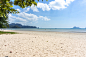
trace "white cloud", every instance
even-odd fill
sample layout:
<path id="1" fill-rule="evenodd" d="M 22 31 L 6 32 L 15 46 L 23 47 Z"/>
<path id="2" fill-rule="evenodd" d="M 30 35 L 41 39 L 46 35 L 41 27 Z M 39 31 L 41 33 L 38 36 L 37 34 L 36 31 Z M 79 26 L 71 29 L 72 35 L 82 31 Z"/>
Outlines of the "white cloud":
<path id="1" fill-rule="evenodd" d="M 43 11 L 46 11 L 44 10 L 49 11 L 50 9 L 54 10 L 58 10 L 67 8 L 67 5 L 68 7 L 70 3 L 74 1 L 75 0 L 65 0 L 67 1 L 63 0 L 57 0 L 49 2 L 49 4 L 46 4 L 38 2 L 37 5 L 38 8 L 42 8 Z"/>
<path id="2" fill-rule="evenodd" d="M 18 16 L 27 20 L 28 21 L 37 21 L 38 19 L 38 17 L 37 16 L 33 14 L 29 14 L 24 12 L 17 14 Z"/>
<path id="3" fill-rule="evenodd" d="M 18 9 L 16 10 L 20 12 L 22 10 Z"/>
<path id="4" fill-rule="evenodd" d="M 32 12 L 39 12 L 37 8 L 37 7 L 32 4 L 32 5 L 33 6 L 24 8 L 22 12 L 26 12 L 30 11 L 30 9 L 34 11 Z"/>
<path id="5" fill-rule="evenodd" d="M 65 7 L 66 4 L 64 0 L 54 0 L 56 1 L 51 1 L 49 4 L 50 8 L 52 8 L 54 10 L 59 10 L 67 7 Z"/>
<path id="6" fill-rule="evenodd" d="M 49 21 L 50 19 L 46 17 L 40 16 L 38 17 L 37 15 L 25 13 L 26 12 L 24 12 L 17 14 L 17 15 L 23 18 L 28 20 L 29 21 L 36 21 L 40 19 L 44 20 L 45 21 Z"/>
<path id="7" fill-rule="evenodd" d="M 26 8 L 25 7 L 23 12 L 27 12 L 30 11 L 30 7 Z"/>
<path id="8" fill-rule="evenodd" d="M 49 3 L 49 7 L 54 10 L 58 10 L 67 8 L 67 5 L 68 7 L 70 3 L 74 1 L 75 0 L 65 0 L 67 1 L 63 0 L 54 0 L 56 1 L 52 1 Z"/>
<path id="9" fill-rule="evenodd" d="M 22 18 L 14 16 L 13 17 L 10 13 L 9 15 L 9 19 L 12 21 L 22 22 L 26 22 L 26 20 Z"/>
<path id="10" fill-rule="evenodd" d="M 50 19 L 46 17 L 34 15 L 35 14 L 30 14 L 23 12 L 22 13 L 18 13 L 17 16 L 12 16 L 10 13 L 9 16 L 10 23 L 14 23 L 12 22 L 16 23 L 20 23 L 23 24 L 23 23 L 27 25 L 29 24 L 27 23 L 34 23 L 32 22 L 36 23 L 40 18 L 40 20 L 49 21 Z"/>
<path id="11" fill-rule="evenodd" d="M 68 7 L 70 3 L 74 1 L 75 0 L 56 0 L 49 2 L 49 4 L 38 2 L 36 7 L 35 5 L 34 7 L 33 3 L 32 6 L 27 8 L 25 8 L 23 12 L 27 12 L 31 10 L 30 9 L 34 11 L 32 12 L 38 12 L 40 11 L 36 8 L 40 8 L 44 11 L 48 11 L 52 9 L 53 10 L 58 10 L 67 8 L 67 5 Z M 20 10 L 18 8 L 17 10 L 20 12 Z M 85 0 L 82 1 L 85 1 L 86 2 Z"/>
<path id="12" fill-rule="evenodd" d="M 39 12 L 36 6 L 32 5 L 31 8 L 33 11 L 34 12 Z"/>
<path id="13" fill-rule="evenodd" d="M 66 0 L 66 4 L 68 7 L 70 3 L 74 1 L 75 0 Z"/>
<path id="14" fill-rule="evenodd" d="M 50 10 L 49 6 L 46 4 L 38 2 L 37 5 L 38 8 L 42 8 L 43 11 L 46 11 L 44 10 L 49 11 Z"/>
<path id="15" fill-rule="evenodd" d="M 46 20 L 44 21 L 48 21 L 51 20 L 46 17 L 40 16 L 39 16 L 39 19 Z"/>

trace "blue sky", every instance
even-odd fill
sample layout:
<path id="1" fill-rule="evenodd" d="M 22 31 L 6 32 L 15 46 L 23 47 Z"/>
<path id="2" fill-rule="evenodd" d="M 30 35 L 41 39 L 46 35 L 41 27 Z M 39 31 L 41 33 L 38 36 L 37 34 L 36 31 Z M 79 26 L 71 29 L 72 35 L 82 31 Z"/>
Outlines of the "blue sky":
<path id="1" fill-rule="evenodd" d="M 23 25 L 38 26 L 36 27 L 45 28 L 73 28 L 71 27 L 76 26 L 81 28 L 85 28 L 86 26 L 86 0 L 51 0 L 45 1 L 45 0 L 42 2 L 41 0 L 38 2 L 39 1 L 35 1 L 37 2 L 37 6 L 33 7 L 35 6 L 33 5 L 30 7 L 25 8 L 23 9 L 18 6 L 12 6 L 20 12 L 21 13 L 15 14 L 9 14 L 9 22 L 12 23 L 19 23 Z"/>

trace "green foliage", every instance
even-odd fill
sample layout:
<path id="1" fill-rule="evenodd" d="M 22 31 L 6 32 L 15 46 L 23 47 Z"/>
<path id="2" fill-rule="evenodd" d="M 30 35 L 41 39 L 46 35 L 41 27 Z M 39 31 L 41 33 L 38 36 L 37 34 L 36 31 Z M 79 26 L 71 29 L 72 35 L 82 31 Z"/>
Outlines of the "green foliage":
<path id="1" fill-rule="evenodd" d="M 15 0 L 14 3 L 14 5 L 17 5 L 21 7 L 22 8 L 23 8 L 33 5 L 31 4 L 37 5 L 37 3 L 33 0 L 21 0 L 23 1 L 19 0 Z"/>
<path id="2" fill-rule="evenodd" d="M 14 4 L 12 1 L 8 0 L 0 0 L 0 28 L 4 28 L 8 26 L 8 20 L 7 22 L 8 16 L 6 16 L 10 13 L 17 14 L 15 13 L 20 13 L 18 11 L 13 8 L 12 4 L 20 6 L 22 8 L 24 8 L 32 5 L 33 4 L 37 6 L 37 2 L 36 4 L 35 0 L 14 0 Z M 45 0 L 47 1 L 49 0 Z M 38 0 L 38 1 L 39 1 L 40 0 Z M 42 1 L 43 1 L 44 0 L 42 0 Z"/>
<path id="3" fill-rule="evenodd" d="M 45 0 L 47 1 L 49 0 Z M 39 1 L 40 0 L 38 0 L 38 1 Z M 42 0 L 42 1 L 43 1 L 44 0 Z"/>
<path id="4" fill-rule="evenodd" d="M 10 2 L 10 0 L 0 0 L 0 17 L 4 17 L 3 16 L 6 18 L 6 14 L 11 13 L 20 13 L 18 11 L 12 8 L 13 7 Z"/>
<path id="5" fill-rule="evenodd" d="M 5 17 L 7 16 L 5 15 L 9 13 L 13 13 L 14 14 L 19 13 L 17 10 L 13 9 L 13 8 L 12 4 L 20 6 L 22 8 L 24 8 L 32 5 L 33 4 L 37 6 L 37 2 L 36 4 L 35 0 L 14 0 L 14 4 L 12 1 L 8 0 L 0 0 L 0 17 L 6 16 Z M 49 0 L 45 0 L 47 1 Z M 40 0 L 38 0 L 38 1 L 39 1 Z M 42 1 L 43 1 L 44 0 L 42 0 Z M 6 13 L 6 14 L 5 14 L 5 13 Z"/>
<path id="6" fill-rule="evenodd" d="M 7 14 L 5 19 L 5 16 L 1 17 L 0 18 L 0 28 L 4 28 L 9 27 L 8 22 L 8 16 Z"/>
<path id="7" fill-rule="evenodd" d="M 8 32 L 0 31 L 0 34 L 18 34 L 15 32 Z"/>

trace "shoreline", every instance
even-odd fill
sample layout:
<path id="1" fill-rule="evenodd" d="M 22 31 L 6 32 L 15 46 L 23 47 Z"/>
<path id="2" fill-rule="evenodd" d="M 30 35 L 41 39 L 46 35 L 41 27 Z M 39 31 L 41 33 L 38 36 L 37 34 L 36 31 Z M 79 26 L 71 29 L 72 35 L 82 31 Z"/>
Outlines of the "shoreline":
<path id="1" fill-rule="evenodd" d="M 48 29 L 44 28 L 45 29 L 33 29 L 29 28 L 31 29 L 23 28 L 25 29 L 21 28 L 22 29 L 17 28 L 19 29 L 4 29 L 1 31 L 5 30 L 9 30 L 13 31 L 11 30 L 16 31 L 32 31 L 36 32 L 34 31 L 39 32 L 56 32 L 69 33 L 86 33 L 86 30 L 84 29 L 82 29 L 78 30 L 80 29 L 75 29 L 71 30 L 70 28 L 66 29 L 62 28 L 64 29 L 50 29 L 52 28 Z"/>
<path id="2" fill-rule="evenodd" d="M 13 32 L 20 32 L 18 33 L 22 32 L 20 33 L 29 32 L 39 32 L 50 33 L 64 33 L 75 34 L 86 34 L 86 32 L 59 32 L 55 31 L 57 32 L 53 31 L 27 31 L 15 30 L 0 30 L 1 31 Z"/>

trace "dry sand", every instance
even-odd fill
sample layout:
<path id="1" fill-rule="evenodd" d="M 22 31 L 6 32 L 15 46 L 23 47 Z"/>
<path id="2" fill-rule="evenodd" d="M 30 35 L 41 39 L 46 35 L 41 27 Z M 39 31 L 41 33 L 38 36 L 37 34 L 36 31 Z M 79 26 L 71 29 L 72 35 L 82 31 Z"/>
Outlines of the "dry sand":
<path id="1" fill-rule="evenodd" d="M 43 32 L 27 31 L 17 31 L 15 32 L 19 32 L 22 34 L 6 34 L 0 35 L 0 57 L 6 57 L 4 56 L 13 57 L 86 57 L 86 33 L 69 33 L 53 32 Z"/>

